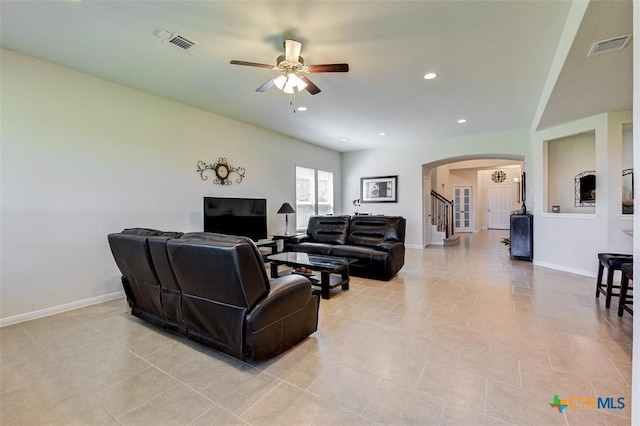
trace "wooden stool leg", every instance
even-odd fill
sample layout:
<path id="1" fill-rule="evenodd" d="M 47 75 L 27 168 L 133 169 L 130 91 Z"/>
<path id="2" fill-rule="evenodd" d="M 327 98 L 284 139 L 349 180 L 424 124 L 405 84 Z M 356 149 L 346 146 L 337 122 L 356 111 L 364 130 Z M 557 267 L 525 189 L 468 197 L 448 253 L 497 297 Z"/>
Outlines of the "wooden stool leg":
<path id="1" fill-rule="evenodd" d="M 596 293 L 596 298 L 598 298 L 600 294 L 600 287 L 602 283 L 603 273 L 604 267 L 601 262 L 600 264 L 599 262 L 598 274 L 597 278 Z"/>
<path id="2" fill-rule="evenodd" d="M 618 316 L 622 318 L 624 310 L 626 299 L 629 283 L 629 278 L 627 275 L 623 273 L 622 275 L 621 284 L 620 297 L 618 309 Z"/>
<path id="3" fill-rule="evenodd" d="M 610 308 L 611 300 L 613 289 L 613 281 L 615 270 L 614 268 L 610 267 L 608 267 L 607 280 L 606 297 L 606 301 L 605 306 L 608 310 Z"/>

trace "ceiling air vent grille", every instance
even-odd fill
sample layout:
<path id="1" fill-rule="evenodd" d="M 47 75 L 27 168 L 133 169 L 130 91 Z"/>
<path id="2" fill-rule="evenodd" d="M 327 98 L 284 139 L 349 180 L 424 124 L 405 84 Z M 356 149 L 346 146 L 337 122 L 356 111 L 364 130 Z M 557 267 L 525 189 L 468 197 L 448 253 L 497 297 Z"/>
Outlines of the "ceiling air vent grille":
<path id="1" fill-rule="evenodd" d="M 190 40 L 178 34 L 172 34 L 171 37 L 166 40 L 166 42 L 170 43 L 182 50 L 187 52 L 193 49 L 199 45 L 199 43 Z"/>
<path id="2" fill-rule="evenodd" d="M 587 55 L 587 57 L 593 56 L 616 51 L 622 50 L 628 43 L 631 38 L 631 33 L 626 35 L 612 38 L 594 43 L 591 48 Z"/>
<path id="3" fill-rule="evenodd" d="M 163 43 L 168 43 L 176 47 L 184 52 L 188 52 L 196 47 L 200 44 L 186 38 L 177 33 L 172 34 L 168 31 L 162 30 L 152 32 L 156 37 L 161 38 Z"/>

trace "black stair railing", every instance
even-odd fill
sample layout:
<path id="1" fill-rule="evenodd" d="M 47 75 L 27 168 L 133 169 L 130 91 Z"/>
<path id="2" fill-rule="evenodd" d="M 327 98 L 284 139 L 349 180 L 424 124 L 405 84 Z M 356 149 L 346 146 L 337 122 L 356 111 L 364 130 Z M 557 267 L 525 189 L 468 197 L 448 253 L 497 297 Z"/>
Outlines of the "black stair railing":
<path id="1" fill-rule="evenodd" d="M 453 208 L 453 200 L 447 200 L 444 196 L 431 189 L 431 224 L 437 226 L 438 232 L 445 232 L 445 238 L 448 238 L 454 235 Z"/>

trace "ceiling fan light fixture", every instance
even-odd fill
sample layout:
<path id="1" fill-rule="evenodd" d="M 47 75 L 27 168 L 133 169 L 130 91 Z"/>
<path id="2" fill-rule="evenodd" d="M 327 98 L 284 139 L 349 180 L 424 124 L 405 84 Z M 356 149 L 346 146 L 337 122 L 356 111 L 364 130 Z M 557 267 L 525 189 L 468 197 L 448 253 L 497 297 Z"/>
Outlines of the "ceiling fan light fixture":
<path id="1" fill-rule="evenodd" d="M 283 90 L 285 83 L 287 79 L 285 75 L 280 75 L 274 80 L 274 84 L 279 90 Z"/>
<path id="2" fill-rule="evenodd" d="M 273 81 L 277 88 L 288 94 L 292 94 L 297 91 L 299 92 L 305 89 L 307 85 L 297 74 L 293 73 L 289 73 L 278 77 Z"/>
<path id="3" fill-rule="evenodd" d="M 284 43 L 284 54 L 280 55 L 276 61 L 276 66 L 260 63 L 237 60 L 231 60 L 229 64 L 271 69 L 279 71 L 283 74 L 272 78 L 256 89 L 255 92 L 264 92 L 274 85 L 283 92 L 291 95 L 291 99 L 290 103 L 295 113 L 295 97 L 296 93 L 305 90 L 312 95 L 316 95 L 322 91 L 304 74 L 313 73 L 343 73 L 349 71 L 349 65 L 345 63 L 327 64 L 305 65 L 304 60 L 300 54 L 302 46 L 301 42 L 287 38 Z"/>

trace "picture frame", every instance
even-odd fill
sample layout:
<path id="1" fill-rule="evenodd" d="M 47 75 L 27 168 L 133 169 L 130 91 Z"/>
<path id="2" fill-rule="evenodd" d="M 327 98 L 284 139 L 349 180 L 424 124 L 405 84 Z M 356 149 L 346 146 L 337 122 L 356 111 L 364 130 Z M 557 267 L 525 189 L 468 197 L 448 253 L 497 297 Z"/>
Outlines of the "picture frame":
<path id="1" fill-rule="evenodd" d="M 388 202 L 397 203 L 397 183 L 398 175 L 393 176 L 363 177 L 361 179 L 360 192 L 360 199 L 361 203 L 379 203 Z"/>

